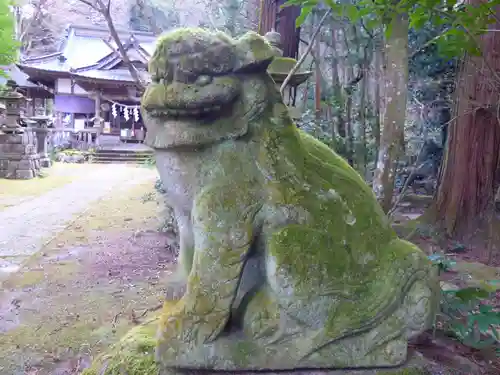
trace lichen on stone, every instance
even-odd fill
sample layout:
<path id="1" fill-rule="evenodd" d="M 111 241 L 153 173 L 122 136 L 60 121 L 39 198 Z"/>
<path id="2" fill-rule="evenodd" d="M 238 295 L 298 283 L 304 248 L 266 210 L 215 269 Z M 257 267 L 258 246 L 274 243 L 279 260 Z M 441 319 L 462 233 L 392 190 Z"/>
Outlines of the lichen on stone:
<path id="1" fill-rule="evenodd" d="M 153 81 L 142 99 L 143 116 L 148 132 L 146 143 L 155 149 L 157 167 L 179 223 L 181 261 L 188 271 L 186 292 L 180 300 L 167 306 L 160 315 L 156 356 L 161 371 L 173 368 L 198 368 L 218 370 L 243 370 L 398 366 L 406 360 L 407 339 L 430 327 L 435 307 L 435 271 L 421 250 L 396 236 L 370 188 L 348 163 L 322 143 L 296 128 L 268 70 L 275 53 L 268 41 L 253 32 L 238 39 L 199 29 L 180 29 L 162 37 L 150 62 Z M 126 356 L 114 363 L 136 359 Z"/>
<path id="2" fill-rule="evenodd" d="M 168 78 L 173 72 L 170 70 L 175 69 L 183 71 L 188 71 L 199 74 L 216 71 L 219 73 L 230 72 L 234 67 L 234 44 L 232 40 L 223 33 L 212 33 L 207 40 L 207 34 L 204 29 L 190 28 L 179 28 L 160 37 L 157 42 L 157 46 L 153 55 L 149 63 L 149 71 L 152 76 L 153 80 L 157 77 L 161 77 Z M 197 58 L 187 58 L 193 56 Z"/>
<path id="3" fill-rule="evenodd" d="M 271 63 L 268 68 L 268 72 L 271 74 L 278 73 L 284 74 L 288 74 L 293 68 L 297 62 L 297 60 L 292 58 L 282 57 L 275 57 L 273 61 Z"/>

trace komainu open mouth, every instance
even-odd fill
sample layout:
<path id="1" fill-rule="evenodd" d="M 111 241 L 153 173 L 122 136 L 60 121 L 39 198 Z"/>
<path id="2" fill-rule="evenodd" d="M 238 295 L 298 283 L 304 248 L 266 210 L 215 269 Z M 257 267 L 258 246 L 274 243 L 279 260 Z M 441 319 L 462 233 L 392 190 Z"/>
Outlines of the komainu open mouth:
<path id="1" fill-rule="evenodd" d="M 233 106 L 237 99 L 235 96 L 231 101 L 223 104 L 209 103 L 202 105 L 196 105 L 194 102 L 192 106 L 178 107 L 170 107 L 166 106 L 162 108 L 156 108 L 146 109 L 152 117 L 156 117 L 164 119 L 189 119 L 191 118 L 201 120 L 210 120 L 228 116 L 231 113 Z"/>

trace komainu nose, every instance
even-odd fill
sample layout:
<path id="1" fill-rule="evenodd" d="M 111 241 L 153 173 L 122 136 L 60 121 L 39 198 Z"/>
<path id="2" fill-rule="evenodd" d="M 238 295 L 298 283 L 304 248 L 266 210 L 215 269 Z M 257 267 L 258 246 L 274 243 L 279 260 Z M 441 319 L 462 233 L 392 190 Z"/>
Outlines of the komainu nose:
<path id="1" fill-rule="evenodd" d="M 213 82 L 213 77 L 208 75 L 199 75 L 197 78 L 195 83 L 200 86 L 205 86 Z"/>

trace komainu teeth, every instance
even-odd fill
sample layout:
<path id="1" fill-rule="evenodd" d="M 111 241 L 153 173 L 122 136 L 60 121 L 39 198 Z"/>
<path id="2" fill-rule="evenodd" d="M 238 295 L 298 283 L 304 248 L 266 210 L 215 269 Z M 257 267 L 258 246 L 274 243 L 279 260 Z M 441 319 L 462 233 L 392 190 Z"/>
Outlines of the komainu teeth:
<path id="1" fill-rule="evenodd" d="M 152 109 L 148 111 L 152 116 L 162 117 L 173 116 L 171 117 L 188 116 L 197 116 L 201 114 L 205 114 L 213 112 L 217 112 L 221 110 L 222 106 L 218 105 L 214 105 L 210 107 L 203 107 L 181 108 L 157 109 Z"/>
<path id="2" fill-rule="evenodd" d="M 163 116 L 167 116 L 169 114 L 168 111 L 164 110 L 152 109 L 147 111 L 151 114 L 150 115 L 158 117 Z"/>

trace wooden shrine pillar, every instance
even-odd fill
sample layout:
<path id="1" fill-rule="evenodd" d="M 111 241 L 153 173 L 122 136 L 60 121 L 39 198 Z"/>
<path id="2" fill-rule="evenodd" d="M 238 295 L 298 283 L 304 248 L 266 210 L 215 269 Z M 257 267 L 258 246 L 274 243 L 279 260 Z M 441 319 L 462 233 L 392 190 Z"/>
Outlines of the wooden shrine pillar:
<path id="1" fill-rule="evenodd" d="M 280 36 L 280 44 L 283 51 L 283 57 L 298 58 L 298 53 L 300 37 L 300 28 L 296 28 L 296 20 L 301 12 L 301 6 L 292 6 L 281 8 L 282 5 L 285 4 L 286 0 L 262 0 L 261 4 L 259 26 L 258 32 L 262 35 L 275 30 Z"/>
<path id="2" fill-rule="evenodd" d="M 95 103 L 95 108 L 94 127 L 100 128 L 98 129 L 102 131 L 103 123 L 101 115 L 101 92 L 96 90 L 94 99 Z"/>
<path id="3" fill-rule="evenodd" d="M 95 93 L 95 111 L 94 124 L 94 128 L 97 128 L 97 132 L 95 136 L 95 144 L 97 148 L 99 145 L 99 138 L 103 130 L 104 124 L 103 118 L 101 116 L 101 93 L 98 89 Z M 92 137 L 92 135 L 89 136 Z"/>

